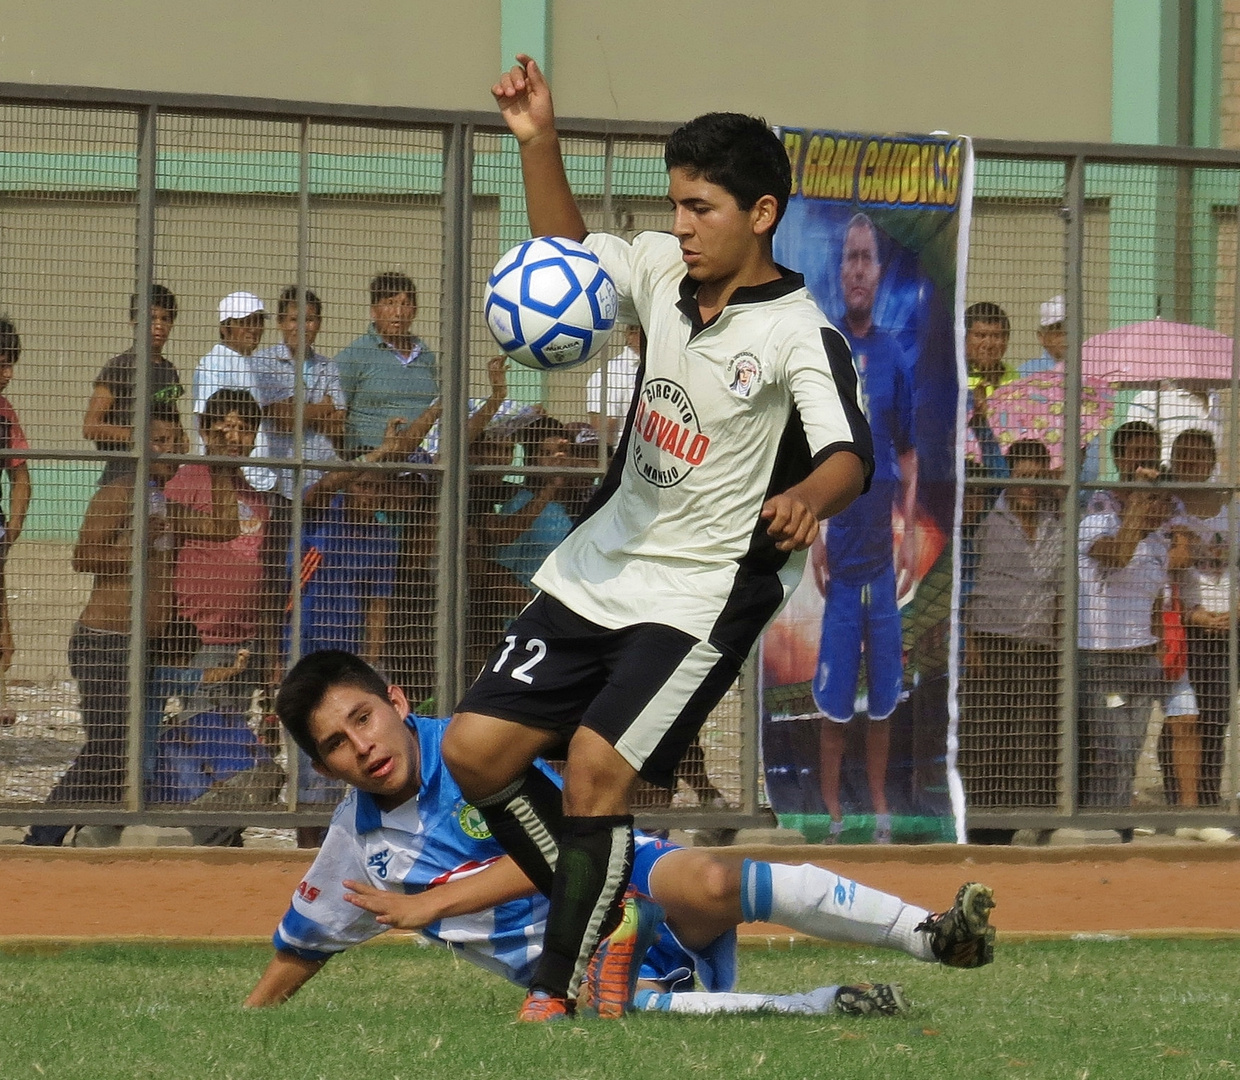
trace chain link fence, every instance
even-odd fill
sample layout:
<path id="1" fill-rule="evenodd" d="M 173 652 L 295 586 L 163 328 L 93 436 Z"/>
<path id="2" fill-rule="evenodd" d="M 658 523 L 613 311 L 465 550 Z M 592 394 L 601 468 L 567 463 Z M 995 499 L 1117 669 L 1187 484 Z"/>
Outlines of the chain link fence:
<path id="1" fill-rule="evenodd" d="M 321 827 L 340 795 L 283 736 L 270 714 L 272 689 L 292 661 L 314 648 L 348 647 L 381 668 L 424 714 L 446 713 L 531 593 L 530 577 L 603 475 L 627 406 L 637 365 L 622 330 L 594 368 L 545 376 L 496 359 L 481 314 L 481 289 L 498 255 L 527 234 L 518 155 L 490 117 L 353 109 L 304 110 L 145 96 L 90 102 L 69 91 L 59 103 L 0 96 L 0 310 L 0 345 L 12 365 L 0 409 L 7 459 L 0 822 L 32 826 L 39 843 L 61 843 L 75 826 L 181 825 L 201 844 L 239 844 L 244 827 Z M 643 790 L 639 806 L 662 823 L 737 825 L 760 821 L 752 698 L 741 681 L 707 723 L 675 794 Z M 565 146 L 589 225 L 632 234 L 662 219 L 661 127 L 609 134 L 578 124 Z"/>
<path id="2" fill-rule="evenodd" d="M 529 576 L 608 466 L 637 365 L 621 327 L 598 364 L 549 376 L 497 362 L 480 311 L 485 276 L 500 254 L 527 234 L 517 149 L 488 116 L 64 91 L 52 102 L 11 86 L 0 91 L 0 351 L 0 438 L 5 440 L 0 822 L 35 826 L 50 844 L 76 825 L 183 824 L 203 843 L 238 843 L 242 827 L 322 826 L 338 796 L 285 741 L 270 718 L 270 688 L 291 660 L 315 647 L 348 647 L 380 666 L 426 714 L 446 712 L 530 594 Z M 1239 157 L 1195 152 L 1138 157 L 1117 149 L 980 144 L 967 288 L 971 385 L 960 602 L 959 755 L 972 826 L 997 828 L 1228 822 L 1235 808 L 1236 589 L 1235 364 L 1232 355 Z M 747 673 L 710 718 L 673 794 L 644 790 L 639 803 L 647 821 L 728 828 L 762 821 L 753 677 Z M 564 123 L 566 163 L 589 227 L 629 234 L 666 225 L 663 126 Z M 1121 372 L 1114 355 L 1088 366 L 1098 338 L 1158 319 L 1188 336 L 1141 353 Z M 1165 640 L 1183 637 L 1182 673 L 1163 663 Z M 240 498 L 222 491 L 248 449 Z M 1121 429 L 1141 445 L 1115 447 Z"/>
<path id="3" fill-rule="evenodd" d="M 959 761 L 972 830 L 1050 829 L 1063 823 L 1130 830 L 1234 824 L 1236 805 L 1236 471 L 1235 240 L 1240 169 L 1233 153 L 1111 147 L 1050 147 L 980 142 L 968 270 L 965 345 L 970 375 L 960 605 Z"/>

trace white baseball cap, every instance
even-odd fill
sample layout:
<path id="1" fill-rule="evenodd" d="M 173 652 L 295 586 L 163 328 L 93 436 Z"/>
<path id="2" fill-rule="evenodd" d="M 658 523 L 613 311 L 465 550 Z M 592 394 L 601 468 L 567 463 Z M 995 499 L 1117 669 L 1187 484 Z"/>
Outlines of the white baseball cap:
<path id="1" fill-rule="evenodd" d="M 1058 295 L 1040 304 L 1040 326 L 1044 328 L 1064 322 L 1066 317 L 1066 307 L 1063 295 Z"/>
<path id="2" fill-rule="evenodd" d="M 218 306 L 220 323 L 229 320 L 242 319 L 256 313 L 266 312 L 263 302 L 257 295 L 244 291 L 238 291 L 230 294 L 221 300 Z"/>

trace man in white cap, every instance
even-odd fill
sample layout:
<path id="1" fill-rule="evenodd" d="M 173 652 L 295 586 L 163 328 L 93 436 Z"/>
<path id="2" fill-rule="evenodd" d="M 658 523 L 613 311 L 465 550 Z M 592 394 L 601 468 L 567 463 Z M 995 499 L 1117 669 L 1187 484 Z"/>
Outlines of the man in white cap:
<path id="1" fill-rule="evenodd" d="M 1058 295 L 1040 304 L 1038 338 L 1043 350 L 1039 356 L 1023 362 L 1017 371 L 1020 377 L 1047 372 L 1061 372 L 1066 350 L 1066 307 L 1063 295 Z"/>
<path id="2" fill-rule="evenodd" d="M 1025 361 L 1018 367 L 1017 380 L 1051 374 L 1063 378 L 1067 343 L 1065 298 L 1061 295 L 1057 295 L 1039 305 L 1039 327 L 1037 335 L 1043 350 L 1039 356 Z M 1095 434 L 1083 445 L 1080 471 L 1082 481 L 1091 482 L 1098 479 L 1101 469 L 1101 443 Z"/>
<path id="3" fill-rule="evenodd" d="M 266 322 L 266 310 L 262 300 L 252 292 L 238 291 L 229 294 L 219 302 L 219 342 L 199 360 L 193 378 L 193 410 L 195 417 L 195 436 L 199 437 L 197 445 L 201 448 L 200 425 L 206 401 L 218 390 L 228 388 L 245 390 L 258 399 L 259 390 L 251 358 L 261 342 Z"/>

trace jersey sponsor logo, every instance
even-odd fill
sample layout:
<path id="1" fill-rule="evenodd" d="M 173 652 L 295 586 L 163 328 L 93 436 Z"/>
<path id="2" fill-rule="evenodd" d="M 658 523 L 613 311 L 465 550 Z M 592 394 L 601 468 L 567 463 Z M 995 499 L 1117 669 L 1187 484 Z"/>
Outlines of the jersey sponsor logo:
<path id="1" fill-rule="evenodd" d="M 748 398 L 761 387 L 762 381 L 761 364 L 757 356 L 745 350 L 729 361 L 729 390 L 741 398 Z"/>
<path id="2" fill-rule="evenodd" d="M 488 826 L 479 810 L 471 804 L 464 804 L 458 814 L 458 822 L 463 832 L 473 840 L 484 840 L 492 837 Z"/>
<path id="3" fill-rule="evenodd" d="M 299 896 L 308 903 L 313 903 L 320 896 L 320 891 L 317 887 L 311 886 L 305 879 L 299 883 L 296 891 Z"/>
<path id="4" fill-rule="evenodd" d="M 667 379 L 652 379 L 643 384 L 633 428 L 632 459 L 640 475 L 654 486 L 664 488 L 675 486 L 705 460 L 711 441 L 701 430 L 693 405 L 686 391 L 676 383 Z"/>
<path id="5" fill-rule="evenodd" d="M 388 874 L 388 866 L 392 856 L 391 850 L 386 848 L 381 851 L 374 853 L 367 858 L 367 866 L 375 871 L 376 875 L 381 879 L 386 879 Z"/>

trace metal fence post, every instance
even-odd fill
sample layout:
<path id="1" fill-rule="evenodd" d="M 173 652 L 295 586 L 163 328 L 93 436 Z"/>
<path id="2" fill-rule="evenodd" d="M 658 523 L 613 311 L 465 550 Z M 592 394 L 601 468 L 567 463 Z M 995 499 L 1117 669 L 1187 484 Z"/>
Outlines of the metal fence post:
<path id="1" fill-rule="evenodd" d="M 143 763 L 146 753 L 154 753 L 155 747 L 146 748 L 144 736 L 148 672 L 146 600 L 147 586 L 150 389 L 150 312 L 155 256 L 155 220 L 158 106 L 149 105 L 139 111 L 137 137 L 137 203 L 135 269 L 136 313 L 134 347 L 135 358 L 132 439 L 136 457 L 134 464 L 130 606 L 130 644 L 128 658 L 128 725 L 125 809 L 137 812 L 145 807 Z"/>
<path id="2" fill-rule="evenodd" d="M 1077 732 L 1078 701 L 1079 697 L 1077 651 L 1079 611 L 1077 544 L 1080 516 L 1080 438 L 1081 353 L 1084 337 L 1084 236 L 1086 159 L 1081 154 L 1068 160 L 1065 181 L 1065 212 L 1067 219 L 1065 266 L 1067 350 L 1065 359 L 1064 432 L 1072 434 L 1064 440 L 1064 472 L 1067 483 L 1064 508 L 1063 623 L 1062 693 L 1060 710 L 1063 756 L 1061 767 L 1061 811 L 1070 816 L 1077 809 L 1077 763 L 1079 751 Z"/>
<path id="3" fill-rule="evenodd" d="M 1228 414 L 1228 461 L 1227 480 L 1231 487 L 1229 502 L 1228 578 L 1231 632 L 1228 636 L 1228 678 L 1230 709 L 1230 789 L 1235 803 L 1240 782 L 1240 723 L 1237 719 L 1240 713 L 1240 642 L 1237 631 L 1240 597 L 1236 577 L 1240 554 L 1240 481 L 1237 471 L 1240 467 L 1240 325 L 1237 321 L 1240 316 L 1240 169 L 1234 174 L 1237 180 L 1236 233 L 1236 247 L 1233 254 L 1232 362 Z"/>
<path id="4" fill-rule="evenodd" d="M 443 185 L 444 229 L 443 309 L 443 359 L 440 370 L 442 411 L 440 419 L 439 462 L 441 466 L 438 505 L 436 612 L 436 701 L 439 714 L 450 710 L 463 691 L 463 664 L 467 576 L 465 542 L 468 480 L 467 439 L 469 372 L 469 274 L 471 262 L 470 219 L 473 125 L 454 124 L 445 129 Z"/>

